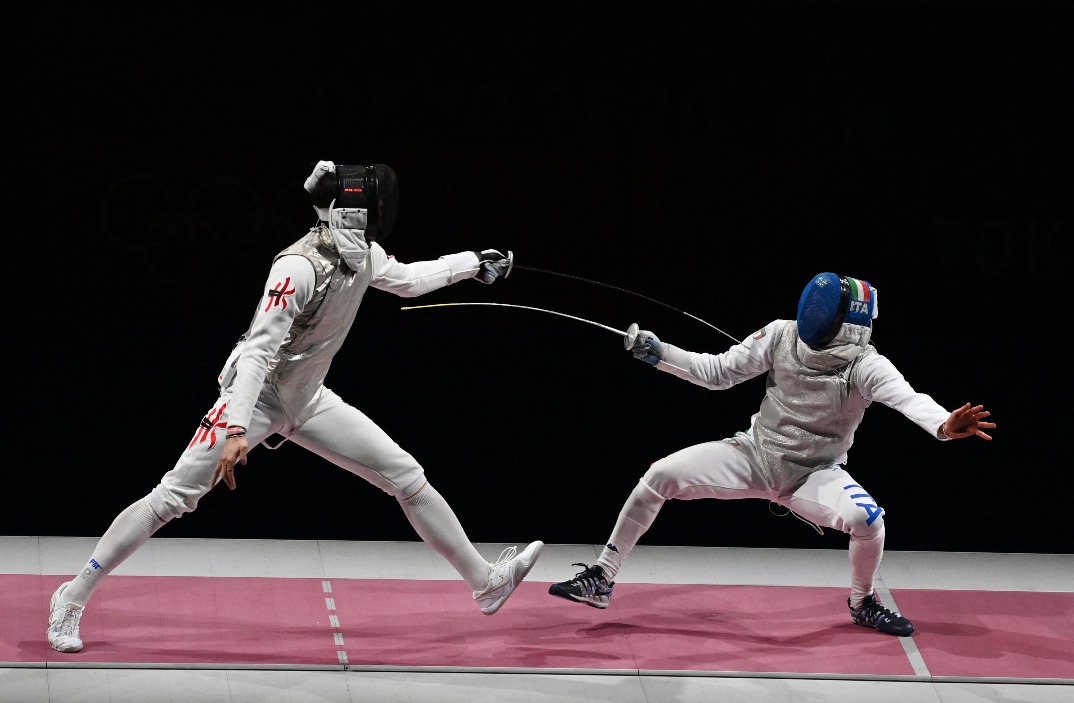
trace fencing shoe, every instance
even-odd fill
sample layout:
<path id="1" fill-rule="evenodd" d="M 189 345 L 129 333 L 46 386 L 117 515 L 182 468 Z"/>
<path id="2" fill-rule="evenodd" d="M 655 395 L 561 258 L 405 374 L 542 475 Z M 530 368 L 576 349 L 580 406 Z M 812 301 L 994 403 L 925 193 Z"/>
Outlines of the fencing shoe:
<path id="1" fill-rule="evenodd" d="M 515 589 L 527 575 L 537 560 L 544 545 L 540 540 L 531 543 L 520 553 L 516 555 L 516 547 L 512 546 L 504 550 L 496 562 L 492 566 L 486 588 L 481 591 L 474 591 L 473 596 L 484 614 L 491 615 L 498 611 Z"/>
<path id="2" fill-rule="evenodd" d="M 882 606 L 874 593 L 865 598 L 862 604 L 859 608 L 852 607 L 848 597 L 848 605 L 853 622 L 866 627 L 871 627 L 881 632 L 898 636 L 909 636 L 914 632 L 915 628 L 909 620 L 898 613 Z"/>
<path id="3" fill-rule="evenodd" d="M 50 614 L 47 634 L 50 646 L 56 651 L 66 653 L 72 653 L 82 651 L 83 645 L 79 631 L 79 623 L 84 608 L 73 603 L 61 604 L 61 593 L 70 584 L 62 583 L 52 595 L 50 602 Z"/>
<path id="4" fill-rule="evenodd" d="M 599 565 L 587 566 L 581 563 L 577 563 L 573 565 L 583 567 L 583 571 L 579 572 L 573 579 L 551 585 L 549 589 L 549 594 L 566 599 L 584 603 L 592 607 L 603 609 L 608 607 L 611 599 L 614 582 L 607 582 L 603 571 Z"/>

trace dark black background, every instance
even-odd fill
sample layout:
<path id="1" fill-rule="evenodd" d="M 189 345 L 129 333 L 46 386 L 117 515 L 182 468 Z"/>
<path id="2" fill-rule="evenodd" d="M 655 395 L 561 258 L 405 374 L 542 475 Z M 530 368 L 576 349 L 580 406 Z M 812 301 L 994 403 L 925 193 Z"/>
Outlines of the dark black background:
<path id="1" fill-rule="evenodd" d="M 513 251 L 518 264 L 600 281 L 605 287 L 521 268 L 491 287 L 467 281 L 412 301 L 371 290 L 327 384 L 368 414 L 417 457 L 476 542 L 602 543 L 627 495 L 651 462 L 677 449 L 745 429 L 763 394 L 763 379 L 715 394 L 634 361 L 615 334 L 555 315 L 488 305 L 401 311 L 402 306 L 452 302 L 494 302 L 547 308 L 624 330 L 632 321 L 689 350 L 720 352 L 732 342 L 693 315 L 739 339 L 776 317 L 794 317 L 799 290 L 816 272 L 831 270 L 867 279 L 880 291 L 874 340 L 915 386 L 947 407 L 983 402 L 998 424 L 994 441 L 936 442 L 900 414 L 877 404 L 866 414 L 847 467 L 887 509 L 888 549 L 1069 553 L 1067 428 L 1072 126 L 1072 12 L 1060 2 L 805 2 L 483 5 L 444 10 L 410 3 L 350 10 L 324 4 L 293 15 L 155 7 L 141 15 L 96 8 L 89 15 L 45 11 L 21 32 L 9 82 L 8 279 L 9 474 L 15 477 L 0 530 L 7 535 L 98 535 L 170 468 L 216 397 L 215 377 L 260 296 L 271 257 L 315 220 L 301 184 L 317 160 L 389 163 L 401 177 L 401 215 L 385 248 L 404 262 L 488 246 Z M 159 536 L 380 540 L 417 539 L 393 498 L 294 446 L 252 451 L 235 492 L 216 490 Z M 643 544 L 845 548 L 845 537 L 771 515 L 761 501 L 668 503 Z"/>

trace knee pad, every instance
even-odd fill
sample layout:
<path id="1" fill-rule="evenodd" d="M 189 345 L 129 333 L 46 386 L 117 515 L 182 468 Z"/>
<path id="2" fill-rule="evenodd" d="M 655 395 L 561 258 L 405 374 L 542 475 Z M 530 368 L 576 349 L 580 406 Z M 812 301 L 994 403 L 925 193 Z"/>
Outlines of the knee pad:
<path id="1" fill-rule="evenodd" d="M 179 490 L 173 486 L 167 486 L 162 483 L 157 485 L 146 497 L 148 504 L 157 517 L 163 522 L 167 522 L 195 509 L 201 496 Z"/>
<path id="2" fill-rule="evenodd" d="M 396 499 L 401 502 L 409 500 L 415 496 L 428 483 L 423 473 L 416 477 L 407 485 L 398 490 L 395 495 Z"/>
<path id="3" fill-rule="evenodd" d="M 622 511 L 625 517 L 647 529 L 652 523 L 666 500 L 650 486 L 643 477 L 634 488 Z"/>
<path id="4" fill-rule="evenodd" d="M 146 496 L 135 503 L 135 513 L 137 522 L 139 526 L 146 534 L 151 535 L 168 521 L 160 516 L 158 512 L 154 509 Z"/>
<path id="5" fill-rule="evenodd" d="M 878 517 L 869 525 L 866 519 L 863 515 L 861 518 L 857 518 L 847 525 L 851 539 L 866 541 L 874 540 L 879 538 L 882 541 L 885 534 L 885 525 L 883 516 Z"/>
<path id="6" fill-rule="evenodd" d="M 640 484 L 644 486 L 657 496 L 662 500 L 670 500 L 678 488 L 675 479 L 664 471 L 664 462 L 661 460 L 653 463 L 641 479 Z"/>
<path id="7" fill-rule="evenodd" d="M 426 481 L 422 481 L 414 492 L 405 497 L 401 496 L 397 496 L 397 500 L 405 511 L 409 511 L 416 514 L 423 512 L 431 506 L 434 502 L 443 500 L 442 496 Z"/>

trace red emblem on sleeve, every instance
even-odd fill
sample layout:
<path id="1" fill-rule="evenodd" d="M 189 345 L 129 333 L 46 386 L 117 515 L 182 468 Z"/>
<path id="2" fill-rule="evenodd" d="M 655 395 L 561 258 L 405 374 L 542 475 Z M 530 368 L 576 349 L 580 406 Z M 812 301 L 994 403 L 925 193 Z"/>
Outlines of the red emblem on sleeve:
<path id="1" fill-rule="evenodd" d="M 295 292 L 295 287 L 287 288 L 290 284 L 290 277 L 287 277 L 283 283 L 277 283 L 274 288 L 267 291 L 268 301 L 267 305 L 264 311 L 267 312 L 273 308 L 286 309 L 288 304 L 285 296 L 293 295 Z"/>
<path id="2" fill-rule="evenodd" d="M 195 445 L 209 441 L 209 450 L 215 447 L 216 439 L 216 430 L 226 428 L 227 423 L 221 420 L 228 403 L 224 403 L 218 408 L 213 409 L 201 420 L 199 428 L 187 448 L 193 448 Z"/>

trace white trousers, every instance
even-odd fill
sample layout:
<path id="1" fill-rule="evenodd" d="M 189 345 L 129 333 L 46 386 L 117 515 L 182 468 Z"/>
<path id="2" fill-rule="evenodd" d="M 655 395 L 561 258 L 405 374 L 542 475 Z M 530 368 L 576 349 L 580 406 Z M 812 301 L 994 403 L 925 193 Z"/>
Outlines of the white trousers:
<path id="1" fill-rule="evenodd" d="M 652 464 L 642 480 L 664 499 L 690 500 L 703 498 L 732 499 L 758 498 L 774 502 L 819 525 L 865 539 L 874 537 L 883 527 L 883 511 L 861 485 L 840 465 L 833 464 L 811 474 L 796 488 L 788 492 L 777 492 L 767 484 L 761 471 L 759 451 L 749 435 L 740 434 L 732 438 L 695 445 L 678 451 Z"/>
<path id="2" fill-rule="evenodd" d="M 365 414 L 346 403 L 331 391 L 323 388 L 320 401 L 313 415 L 299 427 L 294 427 L 277 403 L 272 390 L 263 390 L 246 433 L 252 451 L 261 441 L 276 433 L 374 484 L 397 499 L 418 535 L 457 570 L 475 591 L 485 589 L 491 568 L 467 537 L 454 512 L 439 493 L 425 479 L 424 469 Z M 84 606 L 99 583 L 169 520 L 196 509 L 199 500 L 212 488 L 212 477 L 226 437 L 228 396 L 225 392 L 213 406 L 172 470 L 166 473 L 149 494 L 122 511 L 99 542 L 82 572 L 68 584 L 67 600 Z"/>
<path id="3" fill-rule="evenodd" d="M 276 402 L 274 393 L 268 389 L 263 390 L 250 421 L 246 437 L 253 453 L 259 443 L 272 435 L 277 434 L 360 477 L 400 500 L 408 498 L 419 490 L 424 483 L 424 469 L 411 454 L 404 450 L 382 429 L 361 411 L 345 402 L 331 390 L 324 388 L 315 413 L 297 429 Z M 195 509 L 200 499 L 212 488 L 211 481 L 224 441 L 228 419 L 227 406 L 229 397 L 226 393 L 217 400 L 173 468 L 164 475 L 148 496 L 151 507 L 165 521 Z"/>
<path id="4" fill-rule="evenodd" d="M 741 433 L 735 437 L 687 447 L 653 463 L 625 503 L 606 546 L 597 561 L 610 581 L 614 578 L 641 537 L 651 527 L 665 500 L 724 499 L 763 499 L 785 506 L 800 516 L 820 526 L 842 531 L 850 536 L 851 602 L 856 606 L 873 591 L 875 575 L 882 557 L 885 538 L 883 510 L 841 465 L 833 464 L 815 471 L 791 491 L 778 491 L 769 486 L 761 470 L 760 454 L 750 434 Z"/>

